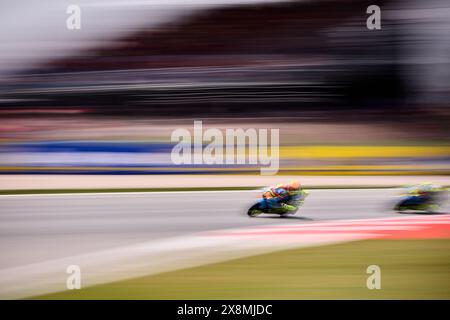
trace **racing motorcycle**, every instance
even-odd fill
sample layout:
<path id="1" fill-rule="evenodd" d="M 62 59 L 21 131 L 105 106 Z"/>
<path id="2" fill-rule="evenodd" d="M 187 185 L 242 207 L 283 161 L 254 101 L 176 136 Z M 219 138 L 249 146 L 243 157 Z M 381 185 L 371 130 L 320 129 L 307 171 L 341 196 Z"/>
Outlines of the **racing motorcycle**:
<path id="1" fill-rule="evenodd" d="M 253 205 L 248 209 L 247 213 L 249 217 L 255 217 L 262 214 L 277 214 L 281 216 L 285 216 L 292 215 L 296 214 L 300 207 L 303 203 L 304 199 L 308 194 L 306 191 L 302 191 L 302 193 L 297 197 L 293 197 L 293 199 L 284 203 L 290 206 L 294 206 L 296 208 L 293 210 L 289 210 L 284 207 L 276 208 L 268 208 L 265 204 L 265 199 L 261 198 Z"/>
<path id="2" fill-rule="evenodd" d="M 399 202 L 394 205 L 394 210 L 400 213 L 410 210 L 413 211 L 420 211 L 430 213 L 436 213 L 440 208 L 445 196 L 445 190 L 430 192 L 425 195 L 407 195 L 402 198 Z"/>

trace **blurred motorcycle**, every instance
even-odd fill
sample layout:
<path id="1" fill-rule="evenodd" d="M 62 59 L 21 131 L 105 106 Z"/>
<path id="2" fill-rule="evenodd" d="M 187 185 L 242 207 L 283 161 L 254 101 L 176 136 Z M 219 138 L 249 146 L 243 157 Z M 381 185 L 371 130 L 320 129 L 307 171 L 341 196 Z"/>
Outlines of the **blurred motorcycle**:
<path id="1" fill-rule="evenodd" d="M 394 206 L 394 210 L 400 213 L 411 210 L 412 211 L 420 211 L 430 213 L 437 213 L 445 199 L 446 194 L 448 190 L 441 188 L 429 189 L 431 190 L 421 191 L 420 188 L 418 193 L 416 189 L 412 191 L 408 191 L 400 201 Z"/>
<path id="2" fill-rule="evenodd" d="M 253 205 L 249 208 L 247 212 L 248 216 L 253 217 L 263 214 L 277 214 L 281 216 L 285 216 L 292 215 L 296 214 L 300 207 L 303 203 L 305 198 L 308 194 L 308 192 L 301 190 L 299 193 L 292 197 L 286 202 L 280 203 L 280 207 L 268 207 L 266 200 L 264 197 L 260 199 Z"/>

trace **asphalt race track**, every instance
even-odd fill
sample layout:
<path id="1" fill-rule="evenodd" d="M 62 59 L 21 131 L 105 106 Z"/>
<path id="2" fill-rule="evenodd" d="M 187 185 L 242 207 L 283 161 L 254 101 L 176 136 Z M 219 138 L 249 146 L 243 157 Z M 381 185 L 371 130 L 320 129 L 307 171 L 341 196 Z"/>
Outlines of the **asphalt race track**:
<path id="1" fill-rule="evenodd" d="M 256 191 L 183 192 L 104 194 L 29 195 L 0 196 L 0 240 L 1 252 L 0 269 L 9 268 L 108 249 L 143 242 L 206 231 L 257 225 L 310 223 L 316 221 L 343 219 L 358 219 L 397 216 L 390 208 L 399 191 L 395 189 L 357 189 L 353 190 L 312 190 L 303 207 L 295 217 L 285 218 L 267 215 L 249 219 L 244 213 L 260 193 Z"/>

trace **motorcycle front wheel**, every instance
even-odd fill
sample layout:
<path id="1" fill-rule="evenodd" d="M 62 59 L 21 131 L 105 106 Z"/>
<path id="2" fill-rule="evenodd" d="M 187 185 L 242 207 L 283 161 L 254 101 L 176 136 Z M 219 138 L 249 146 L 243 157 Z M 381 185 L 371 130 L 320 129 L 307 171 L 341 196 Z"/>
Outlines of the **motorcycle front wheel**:
<path id="1" fill-rule="evenodd" d="M 247 213 L 249 217 L 254 217 L 259 215 L 263 213 L 263 211 L 259 208 L 259 204 L 257 203 L 250 207 L 250 208 Z"/>

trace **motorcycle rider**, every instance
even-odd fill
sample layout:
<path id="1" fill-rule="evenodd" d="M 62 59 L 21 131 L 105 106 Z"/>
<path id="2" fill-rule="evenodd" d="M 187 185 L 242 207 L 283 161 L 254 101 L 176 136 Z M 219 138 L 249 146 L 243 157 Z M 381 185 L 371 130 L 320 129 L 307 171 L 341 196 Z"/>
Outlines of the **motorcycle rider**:
<path id="1" fill-rule="evenodd" d="M 265 189 L 263 193 L 263 200 L 264 207 L 261 209 L 280 209 L 280 211 L 284 211 L 287 213 L 294 212 L 303 204 L 304 200 L 308 194 L 307 191 L 303 190 L 300 184 L 297 180 L 293 180 L 287 184 L 280 184 L 276 186 Z"/>

